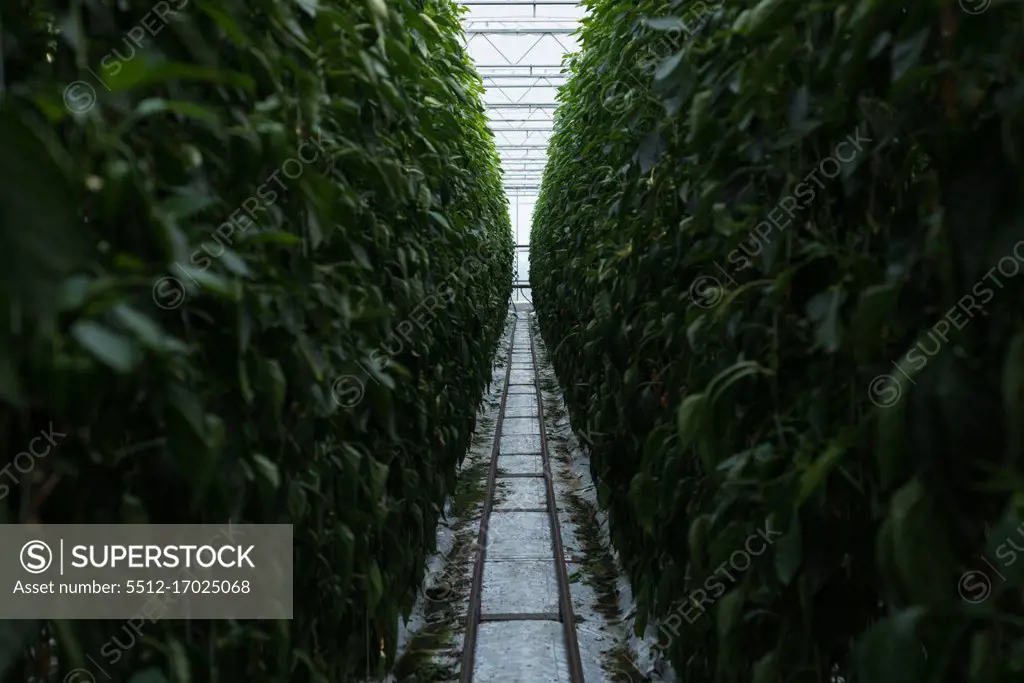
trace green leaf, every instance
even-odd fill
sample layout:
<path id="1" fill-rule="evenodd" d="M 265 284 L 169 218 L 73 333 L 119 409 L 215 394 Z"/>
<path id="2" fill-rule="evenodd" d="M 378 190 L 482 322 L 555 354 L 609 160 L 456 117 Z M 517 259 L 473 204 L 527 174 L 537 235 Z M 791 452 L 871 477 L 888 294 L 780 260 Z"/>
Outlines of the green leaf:
<path id="1" fill-rule="evenodd" d="M 389 468 L 387 464 L 376 461 L 372 458 L 368 458 L 366 461 L 369 468 L 370 478 L 370 490 L 371 494 L 375 499 L 380 497 L 384 492 L 389 472 Z"/>
<path id="2" fill-rule="evenodd" d="M 798 512 L 794 511 L 788 532 L 780 538 L 773 541 L 775 567 L 778 576 L 783 585 L 790 585 L 798 570 L 803 560 L 802 551 L 802 529 Z"/>
<path id="3" fill-rule="evenodd" d="M 734 657 L 738 652 L 738 647 L 740 642 L 743 606 L 745 599 L 744 593 L 741 586 L 727 592 L 718 602 L 715 607 L 717 617 L 716 621 L 718 637 L 723 646 L 718 655 L 718 660 L 720 664 L 725 661 L 729 670 L 735 670 L 736 664 Z"/>
<path id="4" fill-rule="evenodd" d="M 166 334 L 161 327 L 152 320 L 133 308 L 123 304 L 117 304 L 111 311 L 113 315 L 124 328 L 133 333 L 134 337 L 145 347 L 156 352 L 165 352 L 186 353 L 189 349 L 183 342 Z"/>
<path id="5" fill-rule="evenodd" d="M 694 444 L 697 439 L 705 413 L 706 398 L 703 393 L 688 395 L 679 407 L 677 416 L 679 441 L 679 449 L 685 450 Z"/>
<path id="6" fill-rule="evenodd" d="M 665 145 L 660 135 L 656 133 L 651 133 L 643 138 L 640 143 L 638 154 L 640 166 L 640 173 L 644 175 L 648 174 L 655 165 L 658 158 L 665 149 Z"/>
<path id="7" fill-rule="evenodd" d="M 263 368 L 266 387 L 270 391 L 271 403 L 276 417 L 280 418 L 283 410 L 286 392 L 287 382 L 283 371 L 279 362 L 275 360 L 264 361 Z"/>
<path id="8" fill-rule="evenodd" d="M 369 584 L 367 607 L 372 610 L 379 604 L 384 592 L 382 578 L 376 560 L 372 559 L 370 561 L 368 578 Z"/>
<path id="9" fill-rule="evenodd" d="M 369 5 L 371 10 L 378 20 L 383 22 L 388 20 L 388 11 L 387 6 L 384 0 L 368 0 Z"/>
<path id="10" fill-rule="evenodd" d="M 169 683 L 168 679 L 160 669 L 154 667 L 150 667 L 138 672 L 137 672 L 129 679 L 129 683 Z M 187 683 L 188 679 L 176 679 L 183 683 Z"/>
<path id="11" fill-rule="evenodd" d="M 656 83 L 666 81 L 673 77 L 682 66 L 685 57 L 684 52 L 681 51 L 664 60 L 658 67 L 654 75 L 654 79 Z"/>
<path id="12" fill-rule="evenodd" d="M 806 86 L 800 86 L 793 95 L 789 105 L 788 118 L 790 127 L 797 128 L 803 124 L 808 114 L 809 102 L 809 93 Z"/>
<path id="13" fill-rule="evenodd" d="M 138 361 L 139 357 L 130 341 L 123 336 L 91 320 L 82 320 L 72 325 L 70 332 L 72 337 L 98 360 L 119 373 L 126 374 L 132 370 Z"/>
<path id="14" fill-rule="evenodd" d="M 180 222 L 196 216 L 211 207 L 217 204 L 217 199 L 211 194 L 188 187 L 178 187 L 173 189 L 170 197 L 160 202 L 158 211 L 172 216 Z"/>
<path id="15" fill-rule="evenodd" d="M 301 237 L 282 231 L 268 231 L 250 235 L 246 235 L 243 239 L 246 244 L 274 244 L 288 246 L 294 246 L 303 244 Z"/>
<path id="16" fill-rule="evenodd" d="M 797 500 L 797 507 L 802 506 L 826 479 L 831 471 L 840 461 L 850 446 L 855 435 L 855 431 L 851 428 L 845 428 L 839 435 L 831 441 L 823 454 L 808 467 L 804 471 L 800 480 L 800 489 Z"/>
<path id="17" fill-rule="evenodd" d="M 249 44 L 250 42 L 242 29 L 229 15 L 214 7 L 205 4 L 199 6 L 199 9 L 213 20 L 227 35 L 230 40 L 236 45 L 240 46 Z"/>
<path id="18" fill-rule="evenodd" d="M 220 117 L 212 110 L 192 102 L 167 100 L 159 98 L 150 98 L 140 102 L 136 107 L 133 117 L 128 121 L 132 123 L 154 115 L 168 113 L 203 121 L 215 126 L 220 126 Z"/>
<path id="19" fill-rule="evenodd" d="M 657 18 L 644 18 L 645 25 L 655 31 L 663 32 L 674 31 L 684 28 L 682 20 L 678 17 L 661 17 Z"/>
<path id="20" fill-rule="evenodd" d="M 925 27 L 917 31 L 913 36 L 894 45 L 892 52 L 892 82 L 897 82 L 912 68 L 919 64 L 921 56 L 926 45 L 930 34 L 930 28 Z"/>
<path id="21" fill-rule="evenodd" d="M 712 403 L 716 403 L 726 392 L 730 387 L 745 378 L 760 375 L 770 376 L 774 374 L 772 370 L 764 367 L 753 361 L 743 361 L 734 364 L 722 371 L 710 381 L 706 390 Z"/>
<path id="22" fill-rule="evenodd" d="M 118 63 L 122 68 L 113 74 L 105 71 L 103 76 L 106 87 L 115 92 L 125 92 L 147 86 L 165 83 L 169 81 L 187 82 L 191 81 L 230 85 L 247 90 L 253 90 L 255 86 L 254 80 L 249 75 L 229 70 L 177 62 L 152 62 L 140 57 Z"/>
<path id="23" fill-rule="evenodd" d="M 269 482 L 272 488 L 277 490 L 281 485 L 281 476 L 277 465 L 275 464 L 265 456 L 257 453 L 251 456 L 258 472 L 264 476 Z"/>
<path id="24" fill-rule="evenodd" d="M 896 306 L 899 290 L 898 286 L 886 284 L 867 287 L 862 291 L 850 324 L 851 346 L 861 359 L 871 358 L 885 343 L 884 330 Z"/>
<path id="25" fill-rule="evenodd" d="M 915 478 L 894 495 L 891 502 L 891 516 L 893 524 L 893 542 L 896 566 L 903 584 L 917 603 L 940 606 L 948 603 L 951 597 L 951 586 L 956 586 L 959 573 L 949 543 L 948 532 L 941 523 L 942 518 L 935 502 L 920 480 Z"/>
<path id="26" fill-rule="evenodd" d="M 438 212 L 434 211 L 429 212 L 430 217 L 434 219 L 437 223 L 447 230 L 451 230 L 451 226 L 448 221 L 446 217 L 442 214 Z"/>
<path id="27" fill-rule="evenodd" d="M 177 683 L 190 683 L 192 679 L 188 653 L 184 645 L 179 641 L 175 639 L 169 643 L 170 655 L 170 666 L 172 674 L 172 679 Z"/>
<path id="28" fill-rule="evenodd" d="M 318 7 L 318 0 L 295 0 L 296 4 L 311 18 L 315 19 Z"/>
<path id="29" fill-rule="evenodd" d="M 913 607 L 902 611 L 875 624 L 859 642 L 856 649 L 856 671 L 866 681 L 876 681 L 880 683 L 920 683 L 924 678 L 922 651 L 922 643 L 917 634 L 918 625 L 926 614 L 922 607 Z"/>
<path id="30" fill-rule="evenodd" d="M 760 38 L 774 31 L 799 9 L 799 4 L 788 0 L 761 0 L 758 4 L 742 16 L 742 24 L 738 21 L 735 30 L 746 35 L 750 39 Z"/>
<path id="31" fill-rule="evenodd" d="M 778 651 L 772 651 L 763 656 L 753 667 L 752 676 L 752 683 L 777 683 L 779 679 L 779 672 Z"/>
<path id="32" fill-rule="evenodd" d="M 830 289 L 813 296 L 807 304 L 807 313 L 809 318 L 817 323 L 815 331 L 815 348 L 822 348 L 828 353 L 834 353 L 839 349 L 842 338 L 842 327 L 839 311 L 846 297 L 846 292 L 835 289 Z"/>

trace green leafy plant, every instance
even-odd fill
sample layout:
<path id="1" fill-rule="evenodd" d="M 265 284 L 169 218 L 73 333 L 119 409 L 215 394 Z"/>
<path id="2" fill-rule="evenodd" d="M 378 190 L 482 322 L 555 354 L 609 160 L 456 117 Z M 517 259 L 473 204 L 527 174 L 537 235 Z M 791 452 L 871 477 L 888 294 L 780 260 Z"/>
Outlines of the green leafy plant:
<path id="1" fill-rule="evenodd" d="M 336 681 L 383 673 L 393 661 L 398 621 L 413 605 L 443 503 L 474 427 L 476 407 L 491 377 L 491 356 L 507 315 L 514 251 L 497 155 L 481 104 L 482 83 L 461 45 L 460 9 L 450 0 L 291 3 L 278 0 L 172 3 L 23 1 L 4 8 L 2 22 L 4 98 L 0 108 L 0 231 L 4 242 L 0 289 L 5 314 L 0 325 L 0 434 L 11 457 L 51 421 L 68 436 L 15 484 L 0 504 L 0 522 L 242 522 L 295 524 L 294 620 L 287 622 L 144 622 L 133 635 L 114 622 L 56 624 L 61 673 L 98 662 L 119 680 Z M 11 628 L 0 643 L 0 669 L 19 682 L 26 675 L 7 666 L 26 631 Z"/>
<path id="2" fill-rule="evenodd" d="M 571 57 L 531 236 L 531 284 L 540 323 L 577 429 L 591 446 L 595 480 L 638 602 L 638 627 L 675 618 L 683 627 L 661 642 L 682 681 L 925 681 L 1009 682 L 1023 674 L 1021 581 L 1010 571 L 1002 581 L 978 559 L 989 543 L 1004 543 L 1021 500 L 1021 277 L 1013 275 L 1023 263 L 1021 2 L 995 2 L 973 15 L 952 2 L 901 3 L 752 1 L 720 3 L 593 0 L 580 35 L 581 50 Z M 705 588 L 751 534 L 765 527 L 782 534 L 717 596 Z M 964 572 L 981 569 L 995 582 L 986 600 L 964 594 Z M 698 609 L 691 624 L 676 617 L 688 602 Z"/>

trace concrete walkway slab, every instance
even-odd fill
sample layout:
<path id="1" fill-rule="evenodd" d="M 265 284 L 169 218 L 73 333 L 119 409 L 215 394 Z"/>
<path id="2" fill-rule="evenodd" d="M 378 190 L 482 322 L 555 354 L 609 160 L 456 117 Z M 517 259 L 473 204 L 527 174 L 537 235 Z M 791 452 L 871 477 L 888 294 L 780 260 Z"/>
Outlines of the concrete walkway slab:
<path id="1" fill-rule="evenodd" d="M 510 371 L 509 382 L 510 386 L 515 385 L 529 385 L 533 386 L 535 383 L 535 374 L 532 369 L 526 370 L 519 370 L 513 369 Z"/>
<path id="2" fill-rule="evenodd" d="M 535 392 L 528 394 L 513 394 L 506 397 L 506 410 L 510 407 L 530 407 L 537 411 L 538 404 Z"/>
<path id="3" fill-rule="evenodd" d="M 509 418 L 521 417 L 530 418 L 539 423 L 539 414 L 537 406 L 535 402 L 534 405 L 518 406 L 509 406 L 507 403 L 504 414 L 506 419 Z"/>
<path id="4" fill-rule="evenodd" d="M 481 597 L 481 616 L 502 614 L 539 613 L 557 613 L 559 608 L 556 568 L 553 559 L 542 560 L 493 560 L 489 559 L 485 562 Z"/>
<path id="5" fill-rule="evenodd" d="M 543 468 L 542 457 L 539 455 L 510 455 L 498 458 L 498 476 L 510 474 L 543 474 Z"/>
<path id="6" fill-rule="evenodd" d="M 540 434 L 528 435 L 519 435 L 501 435 L 499 442 L 499 455 L 532 454 L 536 454 L 541 452 Z"/>
<path id="7" fill-rule="evenodd" d="M 562 625 L 555 621 L 482 622 L 479 627 L 473 676 L 474 683 L 567 683 L 567 663 Z"/>
<path id="8" fill-rule="evenodd" d="M 506 416 L 503 422 L 502 429 L 502 434 L 507 436 L 522 435 L 539 435 L 541 427 L 540 420 L 526 417 L 513 417 Z"/>
<path id="9" fill-rule="evenodd" d="M 528 478 L 518 477 L 514 478 L 501 478 L 496 481 L 497 490 L 493 510 L 497 511 L 535 509 L 545 509 L 547 505 L 546 489 L 543 478 Z"/>
<path id="10" fill-rule="evenodd" d="M 548 559 L 553 557 L 550 521 L 546 512 L 501 512 L 494 510 L 491 514 L 488 526 L 486 556 L 487 560 L 516 559 Z"/>

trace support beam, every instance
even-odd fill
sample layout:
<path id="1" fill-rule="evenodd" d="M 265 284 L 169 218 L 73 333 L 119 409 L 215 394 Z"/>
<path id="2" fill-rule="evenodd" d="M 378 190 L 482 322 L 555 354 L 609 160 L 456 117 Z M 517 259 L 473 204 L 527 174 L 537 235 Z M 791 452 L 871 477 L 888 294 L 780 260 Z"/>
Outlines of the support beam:
<path id="1" fill-rule="evenodd" d="M 496 109 L 536 109 L 540 110 L 545 109 L 556 109 L 559 103 L 500 103 L 484 102 L 485 107 Z"/>
<path id="2" fill-rule="evenodd" d="M 560 64 L 480 64 L 476 65 L 477 70 L 490 69 L 530 69 L 531 71 L 534 69 L 557 69 L 561 70 L 565 67 Z"/>
<path id="3" fill-rule="evenodd" d="M 567 74 L 481 74 L 481 78 L 489 80 L 502 80 L 511 79 L 524 80 L 528 79 L 539 80 L 546 80 L 555 79 L 564 81 L 568 79 Z M 501 87 L 513 87 L 515 86 L 509 85 Z"/>
<path id="4" fill-rule="evenodd" d="M 575 6 L 579 4 L 578 0 L 473 0 L 464 0 L 458 4 L 469 7 L 479 6 L 528 7 L 537 5 L 556 6 Z"/>
<path id="5" fill-rule="evenodd" d="M 549 28 L 545 29 L 531 28 L 469 28 L 464 31 L 468 34 L 509 35 L 573 35 L 578 29 L 576 28 Z M 496 21 L 513 22 L 517 20 L 513 19 L 496 20 L 492 19 L 489 21 Z M 559 19 L 552 19 L 548 21 L 559 21 Z M 575 19 L 566 19 L 566 23 Z"/>

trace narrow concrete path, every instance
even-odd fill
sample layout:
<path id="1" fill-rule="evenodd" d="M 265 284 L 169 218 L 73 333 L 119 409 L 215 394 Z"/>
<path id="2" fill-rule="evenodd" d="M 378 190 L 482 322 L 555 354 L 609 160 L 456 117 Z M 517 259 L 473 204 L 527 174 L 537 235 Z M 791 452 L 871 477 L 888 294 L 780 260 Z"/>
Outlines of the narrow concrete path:
<path id="1" fill-rule="evenodd" d="M 517 321 L 510 353 L 506 388 L 500 406 L 482 516 L 473 585 L 471 589 L 461 683 L 583 683 L 581 664 L 559 520 L 544 430 L 533 339 L 526 320 Z"/>
<path id="2" fill-rule="evenodd" d="M 517 302 L 511 307 L 509 322 L 496 353 L 492 383 L 479 408 L 477 428 L 438 534 L 438 553 L 429 560 L 423 595 L 408 623 L 401 625 L 399 660 L 387 683 L 643 683 L 655 680 L 640 672 L 650 670 L 647 639 L 632 636 L 632 596 L 608 539 L 606 516 L 599 510 L 586 451 L 571 431 L 562 398 L 529 302 Z"/>

